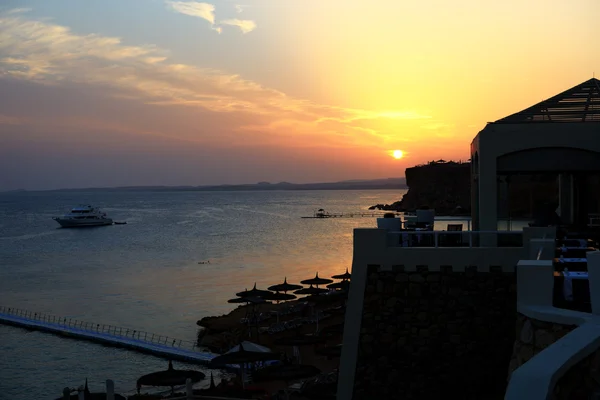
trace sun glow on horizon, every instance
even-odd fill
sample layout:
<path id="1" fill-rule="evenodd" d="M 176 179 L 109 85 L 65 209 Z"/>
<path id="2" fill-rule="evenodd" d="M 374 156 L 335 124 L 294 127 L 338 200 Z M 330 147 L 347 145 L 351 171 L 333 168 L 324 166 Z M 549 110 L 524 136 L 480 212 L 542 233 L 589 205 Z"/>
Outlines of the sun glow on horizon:
<path id="1" fill-rule="evenodd" d="M 396 159 L 400 159 L 402 158 L 404 154 L 403 151 L 399 150 L 393 150 L 391 153 L 392 157 Z"/>

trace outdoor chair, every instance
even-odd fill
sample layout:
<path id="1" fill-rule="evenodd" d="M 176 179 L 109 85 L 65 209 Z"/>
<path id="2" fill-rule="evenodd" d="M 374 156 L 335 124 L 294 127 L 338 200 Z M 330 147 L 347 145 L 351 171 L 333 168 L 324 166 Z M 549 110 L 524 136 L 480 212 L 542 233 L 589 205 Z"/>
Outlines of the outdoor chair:
<path id="1" fill-rule="evenodd" d="M 449 246 L 458 246 L 462 245 L 462 234 L 449 234 L 444 236 L 446 236 L 446 241 Z M 463 225 L 461 224 L 448 224 L 447 229 L 448 232 L 462 232 L 462 229 Z"/>

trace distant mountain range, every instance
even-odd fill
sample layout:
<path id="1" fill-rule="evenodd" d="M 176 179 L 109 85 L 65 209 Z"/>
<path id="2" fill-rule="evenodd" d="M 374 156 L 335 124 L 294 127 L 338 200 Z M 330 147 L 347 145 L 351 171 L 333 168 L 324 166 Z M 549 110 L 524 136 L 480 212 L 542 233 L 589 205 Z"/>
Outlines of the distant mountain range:
<path id="1" fill-rule="evenodd" d="M 336 182 L 316 183 L 299 184 L 286 182 L 273 183 L 265 182 L 261 182 L 254 184 L 195 186 L 137 186 L 101 188 L 58 189 L 51 191 L 160 191 L 254 191 L 277 190 L 353 190 L 386 189 L 406 189 L 406 178 L 392 178 L 368 180 L 349 180 Z M 13 192 L 25 192 L 25 190 L 14 190 Z"/>

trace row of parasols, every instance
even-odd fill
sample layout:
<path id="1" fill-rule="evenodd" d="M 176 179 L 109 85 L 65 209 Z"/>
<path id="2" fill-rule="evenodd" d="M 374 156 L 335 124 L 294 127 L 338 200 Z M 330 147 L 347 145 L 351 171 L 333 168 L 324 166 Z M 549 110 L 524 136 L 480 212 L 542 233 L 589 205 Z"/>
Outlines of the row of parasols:
<path id="1" fill-rule="evenodd" d="M 351 275 L 347 268 L 345 273 L 332 276 L 332 279 L 318 277 L 318 271 L 315 277 L 301 281 L 301 284 L 310 286 L 306 288 L 301 285 L 288 283 L 286 277 L 283 283 L 271 286 L 266 290 L 257 289 L 255 282 L 253 289 L 235 293 L 238 297 L 228 300 L 229 303 L 243 303 L 254 304 L 269 301 L 286 301 L 296 299 L 298 295 L 317 295 L 327 293 L 333 290 L 347 291 L 349 288 Z M 326 288 L 318 287 L 326 284 Z M 341 280 L 334 283 L 333 279 Z M 292 290 L 294 294 L 286 293 Z"/>

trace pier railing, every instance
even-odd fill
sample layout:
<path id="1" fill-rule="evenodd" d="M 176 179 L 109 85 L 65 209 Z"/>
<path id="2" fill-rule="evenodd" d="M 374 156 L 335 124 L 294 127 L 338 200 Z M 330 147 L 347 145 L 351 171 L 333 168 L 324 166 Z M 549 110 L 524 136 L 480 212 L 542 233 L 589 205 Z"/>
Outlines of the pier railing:
<path id="1" fill-rule="evenodd" d="M 93 323 L 65 317 L 61 317 L 54 315 L 26 310 L 10 307 L 0 306 L 0 313 L 11 316 L 25 319 L 32 321 L 50 324 L 75 329 L 82 331 L 109 335 L 113 337 L 132 339 L 151 344 L 180 348 L 185 350 L 200 351 L 200 349 L 194 341 L 178 339 L 164 335 L 160 335 L 144 331 L 104 324 Z"/>

